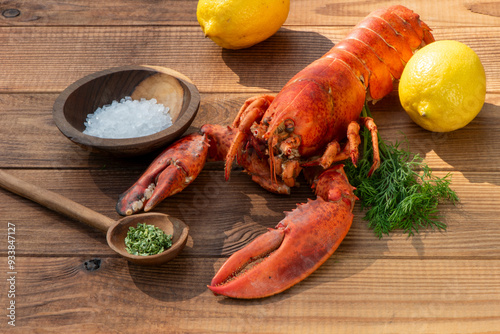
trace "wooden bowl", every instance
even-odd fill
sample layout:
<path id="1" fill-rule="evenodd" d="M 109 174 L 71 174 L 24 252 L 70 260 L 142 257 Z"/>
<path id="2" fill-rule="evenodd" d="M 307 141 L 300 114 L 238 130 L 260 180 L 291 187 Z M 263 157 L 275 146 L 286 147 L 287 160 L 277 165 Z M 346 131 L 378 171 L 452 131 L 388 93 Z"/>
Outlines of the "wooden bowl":
<path id="1" fill-rule="evenodd" d="M 104 151 L 116 156 L 136 156 L 149 153 L 170 143 L 179 137 L 188 129 L 199 109 L 200 99 L 199 91 L 189 78 L 173 70 L 167 68 L 147 66 L 123 66 L 94 73 L 79 80 L 67 87 L 56 100 L 53 107 L 53 118 L 60 131 L 68 138 L 77 144 L 91 150 Z M 169 106 L 173 124 L 169 128 L 148 136 L 122 139 L 114 139 L 94 137 L 83 133 L 85 129 L 85 122 L 88 114 L 94 113 L 97 108 L 110 103 L 114 100 L 118 101 L 127 96 L 131 96 L 133 100 L 143 98 L 150 99 L 155 98 L 159 103 Z"/>

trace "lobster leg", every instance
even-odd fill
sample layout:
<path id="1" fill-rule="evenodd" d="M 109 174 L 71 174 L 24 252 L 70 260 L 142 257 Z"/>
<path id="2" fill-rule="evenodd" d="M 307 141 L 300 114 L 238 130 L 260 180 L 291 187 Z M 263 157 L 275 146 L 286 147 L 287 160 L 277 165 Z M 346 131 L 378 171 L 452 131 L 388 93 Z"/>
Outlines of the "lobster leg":
<path id="1" fill-rule="evenodd" d="M 130 215 L 143 210 L 147 212 L 152 209 L 164 199 L 181 191 L 191 183 L 199 174 L 207 160 L 223 160 L 235 136 L 234 129 L 217 125 L 206 125 L 201 128 L 201 133 L 195 133 L 185 136 L 165 149 L 150 165 L 134 185 L 133 185 L 119 197 L 116 207 L 117 212 L 122 215 Z"/>
<path id="2" fill-rule="evenodd" d="M 380 166 L 380 159 L 378 139 L 378 132 L 377 127 L 372 118 L 368 117 L 361 117 L 359 122 L 363 122 L 365 127 L 370 131 L 371 135 L 372 144 L 373 150 L 373 163 L 368 173 L 368 176 L 371 176 L 376 169 Z"/>
<path id="3" fill-rule="evenodd" d="M 361 123 L 370 131 L 373 145 L 374 157 L 372 166 L 369 172 L 369 176 L 380 166 L 380 160 L 378 144 L 378 130 L 372 118 L 368 117 L 361 117 L 358 122 L 356 121 L 351 122 L 348 127 L 347 134 L 348 140 L 342 151 L 339 143 L 336 140 L 329 143 L 323 155 L 319 158 L 303 164 L 301 165 L 306 167 L 319 165 L 325 169 L 329 168 L 333 163 L 345 160 L 350 157 L 355 166 L 357 163 L 359 153 L 358 148 L 361 141 L 359 134 L 360 127 L 358 123 Z"/>
<path id="4" fill-rule="evenodd" d="M 213 279 L 208 288 L 217 294 L 235 298 L 260 298 L 270 296 L 285 290 L 296 284 L 308 276 L 330 257 L 341 243 L 350 228 L 353 218 L 352 211 L 356 198 L 341 165 L 337 165 L 322 173 L 315 181 L 313 185 L 318 196 L 316 200 L 310 200 L 304 204 L 300 204 L 294 211 L 286 213 L 286 217 L 273 229 L 257 238 L 244 248 L 233 254 L 220 269 Z"/>
<path id="5" fill-rule="evenodd" d="M 233 127 L 238 129 L 236 136 L 230 148 L 226 157 L 225 172 L 225 179 L 228 180 L 230 176 L 230 172 L 232 167 L 233 162 L 241 146 L 245 141 L 253 123 L 260 120 L 274 98 L 273 96 L 265 95 L 248 99 L 241 108 L 233 123 Z"/>
<path id="6" fill-rule="evenodd" d="M 357 164 L 356 163 L 358 156 L 358 150 L 357 146 L 360 140 L 355 138 L 351 132 L 351 140 L 348 140 L 343 150 L 338 142 L 334 140 L 328 144 L 326 149 L 322 156 L 316 159 L 302 164 L 301 166 L 305 167 L 320 166 L 324 169 L 328 168 L 335 162 L 342 161 L 351 157 L 353 164 Z M 353 128 L 357 125 L 359 132 L 359 125 L 355 122 L 351 123 L 349 128 Z"/>

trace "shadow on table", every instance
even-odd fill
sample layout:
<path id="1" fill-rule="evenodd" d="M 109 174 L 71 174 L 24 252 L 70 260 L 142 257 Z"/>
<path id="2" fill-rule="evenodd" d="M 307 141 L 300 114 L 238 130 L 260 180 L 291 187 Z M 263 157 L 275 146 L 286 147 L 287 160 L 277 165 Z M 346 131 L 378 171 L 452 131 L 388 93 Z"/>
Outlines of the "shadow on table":
<path id="1" fill-rule="evenodd" d="M 136 287 L 144 293 L 155 299 L 165 302 L 173 302 L 191 299 L 207 291 L 207 286 L 211 279 L 211 271 L 208 269 L 212 267 L 211 260 L 201 264 L 198 259 L 181 255 L 171 261 L 161 266 L 155 267 L 150 267 L 140 266 L 132 263 L 128 263 L 128 267 L 130 275 Z"/>
<path id="2" fill-rule="evenodd" d="M 437 156 L 452 167 L 452 172 L 461 173 L 470 183 L 487 183 L 499 185 L 500 178 L 491 178 L 492 173 L 498 172 L 499 166 L 495 164 L 495 158 L 498 153 L 496 143 L 500 141 L 500 134 L 499 130 L 500 122 L 500 107 L 486 102 L 483 109 L 473 121 L 463 128 L 447 133 L 436 133 L 422 130 L 422 134 L 420 134 L 420 140 L 411 142 L 410 147 L 412 151 L 420 154 L 423 158 L 430 152 L 434 152 Z"/>
<path id="3" fill-rule="evenodd" d="M 500 178 L 491 178 L 492 173 L 499 171 L 499 166 L 495 164 L 495 158 L 498 154 L 497 143 L 500 142 L 500 106 L 489 103 L 485 103 L 482 110 L 474 120 L 465 127 L 456 131 L 449 133 L 449 136 L 444 135 L 442 139 L 442 144 L 437 146 L 434 150 L 439 157 L 448 163 L 453 166 L 454 170 L 461 173 L 472 183 L 487 183 L 500 185 Z M 453 145 L 454 141 L 460 143 L 462 153 L 458 158 L 447 149 L 447 145 Z"/>
<path id="4" fill-rule="evenodd" d="M 222 49 L 222 59 L 231 70 L 239 76 L 239 83 L 244 86 L 261 88 L 275 92 L 279 91 L 288 81 L 293 76 L 305 67 L 322 56 L 333 47 L 333 42 L 318 33 L 312 32 L 297 31 L 281 28 L 277 33 L 266 40 L 247 49 L 235 50 Z"/>

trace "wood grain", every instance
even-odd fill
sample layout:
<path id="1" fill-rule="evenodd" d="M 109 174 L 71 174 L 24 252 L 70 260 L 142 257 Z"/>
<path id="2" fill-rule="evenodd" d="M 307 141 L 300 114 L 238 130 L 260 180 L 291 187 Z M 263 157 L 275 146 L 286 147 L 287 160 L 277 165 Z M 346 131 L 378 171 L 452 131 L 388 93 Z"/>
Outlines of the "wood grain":
<path id="1" fill-rule="evenodd" d="M 169 214 L 183 220 L 190 228 L 190 239 L 181 257 L 225 257 L 239 249 L 284 218 L 283 212 L 291 210 L 298 204 L 314 197 L 308 186 L 304 184 L 289 196 L 280 196 L 268 193 L 252 182 L 246 174 L 237 171 L 233 174 L 230 182 L 223 182 L 223 170 L 205 170 L 185 191 L 161 203 L 155 211 Z M 447 203 L 440 207 L 443 217 L 442 221 L 448 225 L 447 232 L 427 230 L 410 238 L 399 231 L 379 240 L 363 220 L 364 214 L 357 204 L 355 212 L 355 220 L 348 235 L 337 252 L 349 257 L 392 258 L 408 257 L 429 258 L 457 257 L 466 258 L 496 258 L 500 256 L 498 222 L 494 217 L 499 206 L 500 176 L 494 172 L 475 172 L 467 173 L 455 172 L 453 176 L 452 188 L 456 191 L 461 201 L 456 207 Z M 18 236 L 23 242 L 23 247 L 17 251 L 24 256 L 50 256 L 61 255 L 116 256 L 108 247 L 104 236 L 98 231 L 52 212 L 16 195 L 0 189 L 0 202 L 4 203 L 3 214 L 18 227 Z M 27 181 L 67 197 L 114 220 L 121 218 L 114 209 L 118 195 L 132 183 L 136 177 L 133 173 L 109 171 L 87 171 L 69 170 L 61 171 L 39 170 L 24 171 L 10 170 L 11 174 L 19 178 L 22 174 Z M 445 172 L 436 172 L 436 176 L 444 176 Z M 227 203 L 233 203 L 230 211 L 227 207 Z"/>
<path id="2" fill-rule="evenodd" d="M 0 49 L 0 58 L 4 75 L 0 76 L 0 93 L 45 92 L 58 93 L 75 81 L 96 71 L 118 66 L 137 65 L 161 66 L 171 68 L 188 76 L 202 93 L 232 93 L 237 92 L 254 93 L 279 91 L 292 76 L 325 53 L 346 35 L 352 27 L 285 27 L 269 39 L 251 48 L 243 50 L 222 50 L 209 39 L 205 39 L 199 28 L 190 26 L 118 27 L 97 26 L 87 27 L 67 27 L 63 29 L 50 27 L 7 27 L 0 29 L 0 40 L 5 41 Z M 467 44 L 476 51 L 486 69 L 487 92 L 500 92 L 500 68 L 495 51 L 500 30 L 500 25 L 496 27 L 472 27 L 466 30 L 450 27 L 434 30 L 435 39 L 455 39 Z M 91 40 L 91 43 L 79 44 L 75 48 L 75 41 Z"/>
<path id="3" fill-rule="evenodd" d="M 159 2 L 153 2 L 146 0 L 127 0 L 123 1 L 113 0 L 94 2 L 83 0 L 66 0 L 62 1 L 52 0 L 1 0 L 0 5 L 1 9 L 7 8 L 19 10 L 20 15 L 12 18 L 6 18 L 0 15 L 0 26 L 98 26 L 102 25 L 155 26 L 161 25 L 168 26 L 183 26 L 187 25 L 199 27 L 196 17 L 197 0 L 178 1 L 174 0 L 166 0 Z M 373 1 L 355 0 L 347 2 L 314 0 L 291 0 L 290 11 L 285 26 L 321 26 L 342 25 L 353 26 L 372 11 L 381 7 L 402 3 L 397 1 L 389 1 L 379 2 Z M 418 13 L 425 21 L 437 27 L 456 26 L 499 26 L 498 4 L 493 0 L 474 1 L 444 0 L 438 2 L 413 0 L 404 1 L 404 5 Z"/>
<path id="4" fill-rule="evenodd" d="M 91 152 L 74 144 L 59 132 L 52 119 L 52 106 L 58 94 L 0 94 L 0 109 L 3 115 L 0 124 L 0 140 L 6 149 L 0 151 L 1 168 L 80 168 L 90 167 L 94 169 L 134 168 L 143 169 L 156 156 L 156 152 L 136 159 L 118 159 L 109 155 Z M 433 133 L 423 130 L 411 121 L 402 108 L 395 91 L 390 96 L 370 107 L 383 139 L 393 142 L 408 140 L 410 150 L 424 158 L 433 169 L 464 171 L 485 171 L 498 170 L 500 166 L 491 157 L 500 155 L 500 148 L 490 143 L 500 142 L 500 133 L 497 125 L 500 120 L 500 94 L 488 94 L 482 111 L 466 128 L 447 134 Z M 256 94 L 246 93 L 202 94 L 200 110 L 188 132 L 197 131 L 203 124 L 210 123 L 229 125 L 245 100 Z M 468 152 L 465 156 L 463 150 Z"/>
<path id="5" fill-rule="evenodd" d="M 411 151 L 420 154 L 439 177 L 452 172 L 452 186 L 462 201 L 456 206 L 447 203 L 440 206 L 447 231 L 425 230 L 411 237 L 399 231 L 378 240 L 364 220 L 358 203 L 352 228 L 335 254 L 308 279 L 282 294 L 261 300 L 243 301 L 213 296 L 206 287 L 224 259 L 283 218 L 283 213 L 314 196 L 305 181 L 288 196 L 278 196 L 260 189 L 240 168 L 233 171 L 230 182 L 223 182 L 223 163 L 209 163 L 189 188 L 158 205 L 156 210 L 182 219 L 190 226 L 190 237 L 184 251 L 172 262 L 156 268 L 144 268 L 128 263 L 110 250 L 102 233 L 0 189 L 0 254 L 4 260 L 7 254 L 7 222 L 16 224 L 16 328 L 7 325 L 6 317 L 0 324 L 0 332 L 39 333 L 437 333 L 496 333 L 500 327 L 500 146 L 500 66 L 498 61 L 500 24 L 497 0 L 403 1 L 431 26 L 436 39 L 455 39 L 470 45 L 480 56 L 487 74 L 487 98 L 482 111 L 468 127 L 448 134 L 434 134 L 417 127 L 404 112 L 398 100 L 397 88 L 387 97 L 370 108 L 384 141 L 407 141 Z M 250 49 L 234 51 L 223 50 L 204 37 L 196 19 L 196 0 L 174 1 L 118 0 L 100 1 L 68 0 L 0 0 L 0 168 L 22 179 L 60 194 L 115 220 L 120 218 L 114 209 L 118 195 L 129 187 L 152 161 L 156 153 L 128 160 L 90 152 L 72 143 L 59 132 L 52 119 L 53 103 L 62 91 L 74 81 L 96 71 L 123 65 L 155 65 L 173 68 L 191 78 L 201 92 L 201 109 L 188 132 L 193 132 L 206 123 L 230 124 L 244 100 L 259 93 L 277 93 L 290 77 L 338 43 L 360 19 L 376 8 L 398 3 L 393 1 L 292 0 L 289 18 L 276 35 Z M 9 304 L 5 259 L 0 276 L 0 308 Z M 13 18 L 2 15 L 6 9 L 18 9 L 21 13 Z"/>
<path id="6" fill-rule="evenodd" d="M 29 332 L 58 333 L 131 333 L 138 327 L 174 333 L 238 332 L 253 333 L 272 332 L 295 333 L 328 333 L 334 328 L 338 333 L 359 332 L 381 333 L 388 332 L 435 333 L 481 333 L 500 326 L 498 311 L 500 307 L 500 260 L 432 260 L 408 259 L 401 261 L 345 258 L 341 255 L 328 261 L 306 280 L 278 296 L 268 299 L 247 301 L 216 298 L 201 283 L 207 283 L 220 263 L 198 258 L 180 258 L 157 269 L 139 267 L 118 259 L 102 259 L 97 270 L 86 270 L 97 266 L 88 264 L 94 259 L 85 257 L 21 258 L 19 265 L 19 318 L 23 319 L 22 328 Z"/>

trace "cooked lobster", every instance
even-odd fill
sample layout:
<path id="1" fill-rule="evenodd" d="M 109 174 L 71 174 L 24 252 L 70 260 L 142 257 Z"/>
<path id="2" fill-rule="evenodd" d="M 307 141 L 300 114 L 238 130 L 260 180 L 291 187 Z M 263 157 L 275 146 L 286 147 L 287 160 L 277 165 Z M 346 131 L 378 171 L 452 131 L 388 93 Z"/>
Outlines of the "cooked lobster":
<path id="1" fill-rule="evenodd" d="M 248 245 L 231 256 L 214 277 L 209 287 L 214 293 L 236 298 L 258 298 L 273 295 L 291 287 L 309 275 L 332 255 L 346 235 L 353 220 L 352 211 L 356 198 L 341 165 L 335 163 L 349 158 L 357 164 L 360 125 L 367 127 L 370 131 L 373 142 L 374 159 L 370 174 L 376 170 L 380 162 L 378 152 L 377 127 L 371 118 L 359 116 L 366 100 L 378 100 L 390 93 L 395 79 L 399 79 L 406 63 L 417 49 L 434 41 L 430 28 L 420 20 L 418 15 L 403 6 L 394 6 L 374 11 L 359 23 L 346 38 L 338 43 L 327 53 L 294 76 L 275 97 L 267 95 L 251 98 L 244 103 L 231 126 L 204 125 L 198 133 L 185 136 L 162 152 L 133 186 L 120 196 L 116 211 L 125 216 L 142 210 L 149 211 L 165 198 L 181 191 L 197 177 L 206 161 L 225 160 L 225 176 L 228 180 L 234 160 L 252 176 L 253 180 L 269 191 L 287 195 L 296 184 L 296 178 L 302 170 L 313 186 L 317 198 L 299 206 L 291 212 L 273 229 L 257 238 Z"/>

